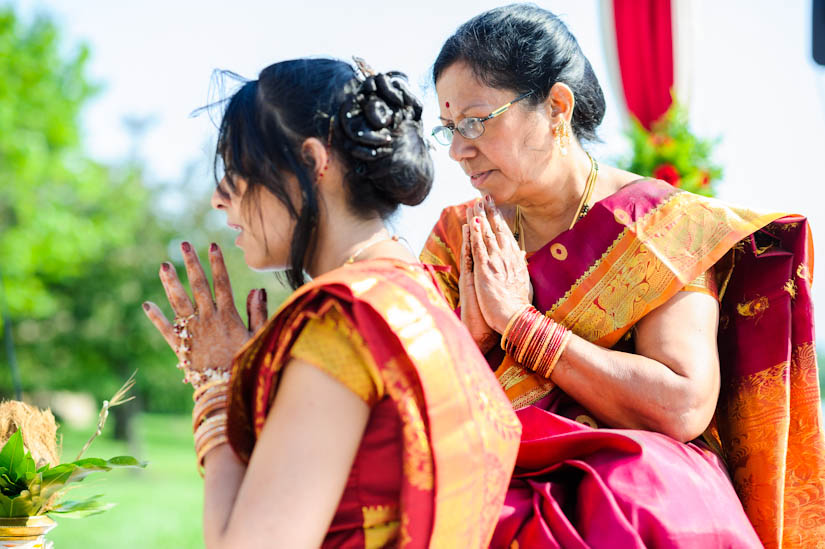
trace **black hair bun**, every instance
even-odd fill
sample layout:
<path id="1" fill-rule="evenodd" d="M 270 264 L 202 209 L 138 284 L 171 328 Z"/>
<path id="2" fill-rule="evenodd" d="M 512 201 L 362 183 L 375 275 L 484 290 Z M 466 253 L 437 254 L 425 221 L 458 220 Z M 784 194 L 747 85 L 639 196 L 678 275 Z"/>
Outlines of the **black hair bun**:
<path id="1" fill-rule="evenodd" d="M 428 146 L 424 139 L 421 121 L 423 105 L 411 92 L 402 72 L 369 74 L 362 80 L 356 80 L 351 91 L 342 102 L 336 116 L 336 125 L 342 130 L 336 139 L 351 159 L 352 166 L 347 178 L 356 210 L 377 210 L 384 217 L 396 209 L 399 204 L 414 205 L 424 200 L 432 185 L 433 169 Z"/>

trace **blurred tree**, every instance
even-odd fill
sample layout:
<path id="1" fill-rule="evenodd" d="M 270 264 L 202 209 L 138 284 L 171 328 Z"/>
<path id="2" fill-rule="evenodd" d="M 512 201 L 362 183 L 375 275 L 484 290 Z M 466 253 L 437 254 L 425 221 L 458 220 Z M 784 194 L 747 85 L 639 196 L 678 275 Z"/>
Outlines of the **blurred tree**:
<path id="1" fill-rule="evenodd" d="M 134 368 L 146 369 L 140 377 L 143 396 L 151 394 L 152 368 L 165 350 L 143 318 L 139 303 L 146 298 L 162 298 L 154 269 L 144 258 L 165 256 L 173 231 L 156 221 L 149 212 L 150 192 L 143 184 L 141 170 L 134 164 L 117 171 L 90 160 L 81 142 L 79 116 L 84 105 L 96 90 L 85 74 L 89 51 L 84 45 L 69 55 L 61 53 L 57 28 L 43 16 L 24 25 L 8 7 L 0 9 L 0 133 L 0 263 L 9 314 L 14 321 L 18 355 L 25 389 L 62 388 L 91 391 L 98 399 L 109 395 Z M 185 409 L 186 391 L 175 386 L 171 374 L 167 380 L 177 391 L 163 390 L 164 399 L 182 402 L 172 408 Z M 0 387 L 8 394 L 8 369 L 2 369 Z"/>
<path id="2" fill-rule="evenodd" d="M 23 25 L 9 7 L 0 8 L 0 263 L 8 309 L 12 319 L 24 389 L 56 388 L 89 391 L 98 399 L 107 398 L 134 369 L 139 369 L 137 388 L 138 403 L 153 411 L 186 411 L 191 409 L 191 390 L 181 383 L 172 353 L 145 317 L 140 304 L 145 300 L 166 304 L 157 275 L 160 262 L 171 258 L 179 267 L 178 235 L 186 235 L 202 252 L 210 241 L 224 239 L 209 212 L 209 187 L 203 184 L 207 174 L 192 167 L 182 183 L 171 185 L 148 185 L 136 151 L 145 125 L 136 117 L 128 119 L 135 141 L 131 158 L 121 167 L 106 167 L 90 159 L 80 139 L 80 110 L 96 90 L 86 75 L 87 47 L 80 47 L 74 54 L 62 55 L 55 25 L 43 17 Z M 252 286 L 271 285 L 270 302 L 276 303 L 282 294 L 272 278 L 262 280 L 243 265 L 239 254 L 226 250 L 239 304 L 244 306 L 246 293 Z M 135 408 L 116 408 L 120 435 L 129 432 L 128 419 Z M 11 395 L 11 377 L 6 366 L 0 369 L 0 394 Z"/>

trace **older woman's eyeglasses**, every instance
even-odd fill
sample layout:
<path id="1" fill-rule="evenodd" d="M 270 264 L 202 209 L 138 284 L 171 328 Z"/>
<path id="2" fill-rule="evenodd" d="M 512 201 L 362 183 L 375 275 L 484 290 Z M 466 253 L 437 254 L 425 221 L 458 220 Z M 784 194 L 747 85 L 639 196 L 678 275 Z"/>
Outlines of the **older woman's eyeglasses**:
<path id="1" fill-rule="evenodd" d="M 466 139 L 474 139 L 479 138 L 485 131 L 484 122 L 496 117 L 504 113 L 514 104 L 532 94 L 532 90 L 517 97 L 508 103 L 491 112 L 488 116 L 482 118 L 476 117 L 468 117 L 461 120 L 456 124 L 447 126 L 443 125 L 437 126 L 432 130 L 432 135 L 439 144 L 446 146 L 450 145 L 452 141 L 454 132 L 457 131 Z"/>

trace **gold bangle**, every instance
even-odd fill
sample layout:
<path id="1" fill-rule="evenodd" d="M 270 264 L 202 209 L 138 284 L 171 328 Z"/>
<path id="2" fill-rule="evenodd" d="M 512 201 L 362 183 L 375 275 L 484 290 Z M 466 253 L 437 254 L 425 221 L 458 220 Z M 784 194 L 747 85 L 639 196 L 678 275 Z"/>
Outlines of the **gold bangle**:
<path id="1" fill-rule="evenodd" d="M 214 425 L 201 431 L 195 439 L 195 447 L 196 453 L 212 438 L 217 435 L 224 434 L 226 433 L 226 424 L 220 424 L 218 425 Z"/>
<path id="2" fill-rule="evenodd" d="M 226 434 L 222 434 L 215 437 L 206 444 L 196 456 L 197 464 L 197 468 L 200 475 L 203 478 L 205 472 L 204 465 L 205 457 L 214 449 L 221 445 L 229 443 Z"/>
<path id="3" fill-rule="evenodd" d="M 226 411 L 226 396 L 218 396 L 209 400 L 199 401 L 194 408 L 192 413 L 193 425 L 193 433 L 209 414 L 218 410 Z"/>
<path id="4" fill-rule="evenodd" d="M 226 426 L 217 426 L 206 432 L 196 441 L 195 448 L 196 455 L 202 455 L 203 449 L 210 444 L 210 443 L 214 438 L 226 435 Z"/>
<path id="5" fill-rule="evenodd" d="M 206 434 L 216 428 L 225 427 L 227 422 L 225 413 L 220 413 L 204 420 L 196 429 L 194 433 L 194 437 L 196 446 L 200 440 L 204 438 Z"/>
<path id="6" fill-rule="evenodd" d="M 195 440 L 195 448 L 196 454 L 200 453 L 203 447 L 207 445 L 212 438 L 225 434 L 226 434 L 226 425 L 217 425 L 203 431 Z"/>
<path id="7" fill-rule="evenodd" d="M 228 391 L 228 382 L 220 380 L 213 380 L 197 387 L 193 393 L 193 401 L 196 401 L 203 397 L 203 395 L 209 392 L 213 392 L 217 390 L 222 392 L 224 391 Z"/>
<path id="8" fill-rule="evenodd" d="M 227 416 L 225 412 L 221 412 L 205 419 L 199 424 L 195 434 L 202 429 L 206 429 L 216 424 L 225 424 L 227 420 Z"/>

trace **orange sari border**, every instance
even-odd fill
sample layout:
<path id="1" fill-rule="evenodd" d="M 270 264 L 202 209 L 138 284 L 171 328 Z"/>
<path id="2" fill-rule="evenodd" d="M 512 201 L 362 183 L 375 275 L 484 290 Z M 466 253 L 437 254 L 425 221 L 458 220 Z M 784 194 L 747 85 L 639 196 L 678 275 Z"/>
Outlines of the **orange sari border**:
<path id="1" fill-rule="evenodd" d="M 489 542 L 515 461 L 520 435 L 520 423 L 474 344 L 425 271 L 419 267 L 388 260 L 375 260 L 349 265 L 317 278 L 294 293 L 259 333 L 237 354 L 233 367 L 230 401 L 230 442 L 240 457 L 247 461 L 276 392 L 279 371 L 287 359 L 290 346 L 308 318 L 317 317 L 332 306 L 338 308 L 359 329 L 378 366 L 389 397 L 396 403 L 403 426 L 404 451 L 402 499 L 401 538 L 403 547 L 446 546 L 484 547 Z"/>

